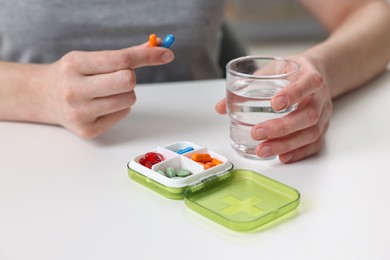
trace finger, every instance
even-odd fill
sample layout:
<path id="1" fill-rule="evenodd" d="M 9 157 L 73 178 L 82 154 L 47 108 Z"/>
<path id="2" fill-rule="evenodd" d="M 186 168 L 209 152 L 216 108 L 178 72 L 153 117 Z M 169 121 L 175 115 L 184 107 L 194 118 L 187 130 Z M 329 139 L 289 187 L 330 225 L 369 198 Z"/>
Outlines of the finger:
<path id="1" fill-rule="evenodd" d="M 134 69 L 140 67 L 166 64 L 174 59 L 173 53 L 170 49 L 157 47 L 151 48 L 142 45 L 124 49 L 107 51 L 84 52 L 76 51 L 69 53 L 62 58 L 62 62 L 66 63 L 68 67 L 70 67 L 79 72 L 85 75 L 93 75 L 112 72 L 125 69 Z"/>
<path id="2" fill-rule="evenodd" d="M 223 99 L 221 100 L 217 103 L 215 107 L 216 111 L 220 114 L 226 114 L 226 99 Z"/>
<path id="3" fill-rule="evenodd" d="M 129 114 L 131 108 L 127 108 L 127 109 L 122 110 L 109 114 L 97 118 L 93 124 L 88 127 L 83 128 L 83 129 L 76 132 L 79 136 L 89 139 L 96 137 L 104 133 L 105 132 L 119 121 Z"/>
<path id="4" fill-rule="evenodd" d="M 126 62 L 125 66 L 133 69 L 146 66 L 162 65 L 172 61 L 174 58 L 174 54 L 170 49 L 161 47 L 146 48 L 142 46 L 137 46 L 129 48 L 123 50 L 123 54 Z"/>
<path id="5" fill-rule="evenodd" d="M 142 44 L 141 45 L 141 46 L 150 47 L 156 47 L 160 46 L 162 42 L 161 38 L 157 37 L 156 41 L 157 39 L 157 46 L 150 46 L 150 42 L 149 41 Z"/>
<path id="6" fill-rule="evenodd" d="M 136 100 L 135 92 L 131 90 L 131 92 L 119 94 L 103 98 L 98 98 L 90 100 L 81 102 L 76 102 L 70 106 L 66 106 L 66 109 L 64 109 L 64 121 L 63 125 L 69 127 L 73 129 L 74 127 L 74 132 L 81 132 L 79 135 L 83 136 L 83 131 L 89 127 L 98 117 L 104 115 L 128 108 L 129 108 L 135 104 Z"/>
<path id="7" fill-rule="evenodd" d="M 326 135 L 323 135 L 315 142 L 286 153 L 282 154 L 279 155 L 279 160 L 284 163 L 290 163 L 298 161 L 318 153 L 320 151 L 324 144 L 324 136 Z"/>
<path id="8" fill-rule="evenodd" d="M 305 97 L 311 94 L 317 92 L 321 88 L 324 81 L 323 77 L 319 73 L 315 71 L 309 71 L 311 72 L 306 72 L 301 75 L 297 80 L 292 82 L 286 87 L 279 91 L 271 100 L 271 106 L 275 111 L 279 111 L 287 108 L 300 101 Z"/>
<path id="9" fill-rule="evenodd" d="M 96 118 L 95 120 L 76 125 L 73 125 L 67 128 L 77 135 L 84 138 L 89 139 L 96 137 L 100 135 L 106 131 L 111 127 L 117 122 L 123 118 L 130 112 L 130 108 L 125 108 L 127 109 L 122 110 Z"/>
<path id="10" fill-rule="evenodd" d="M 263 142 L 256 147 L 256 154 L 261 157 L 268 157 L 289 152 L 304 146 L 314 143 L 318 143 L 318 140 L 326 133 L 329 124 L 328 120 L 324 119 L 319 121 L 319 123 L 311 127 L 294 133 L 283 138 L 271 139 Z"/>
<path id="11" fill-rule="evenodd" d="M 116 112 L 122 110 L 130 108 L 136 103 L 136 96 L 134 91 L 129 92 L 106 97 L 102 98 L 99 98 L 92 100 L 90 104 L 88 109 L 89 113 L 93 114 L 97 117 L 98 117 Z"/>
<path id="12" fill-rule="evenodd" d="M 136 75 L 134 70 L 125 69 L 127 70 L 121 70 L 110 73 L 101 74 L 89 76 L 83 78 L 83 85 L 80 89 L 82 95 L 91 98 L 104 97 L 129 92 L 133 90 L 136 84 Z"/>
<path id="13" fill-rule="evenodd" d="M 149 41 L 148 41 L 146 42 L 145 42 L 138 46 L 148 47 L 152 47 L 150 46 L 149 45 Z"/>
<path id="14" fill-rule="evenodd" d="M 321 116 L 328 118 L 331 111 L 323 111 L 323 105 L 322 101 L 318 102 L 313 98 L 310 97 L 305 100 L 301 102 L 296 110 L 280 118 L 268 120 L 262 123 L 255 125 L 251 131 L 251 135 L 254 140 L 259 140 L 272 139 L 282 137 L 288 135 L 292 133 L 312 126 L 318 123 Z M 326 113 L 323 116 L 322 113 Z"/>

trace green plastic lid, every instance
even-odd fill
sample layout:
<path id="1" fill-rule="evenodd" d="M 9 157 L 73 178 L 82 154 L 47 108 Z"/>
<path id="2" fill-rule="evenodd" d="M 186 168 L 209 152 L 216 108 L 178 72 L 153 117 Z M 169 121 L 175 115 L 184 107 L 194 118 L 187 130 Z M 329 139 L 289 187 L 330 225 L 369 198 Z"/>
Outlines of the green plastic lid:
<path id="1" fill-rule="evenodd" d="M 242 231 L 249 231 L 280 217 L 296 208 L 299 203 L 300 194 L 297 190 L 251 170 L 235 169 L 225 174 L 193 186 L 186 190 L 184 196 L 186 205 L 190 208 L 204 216 L 220 224 L 233 230 Z"/>

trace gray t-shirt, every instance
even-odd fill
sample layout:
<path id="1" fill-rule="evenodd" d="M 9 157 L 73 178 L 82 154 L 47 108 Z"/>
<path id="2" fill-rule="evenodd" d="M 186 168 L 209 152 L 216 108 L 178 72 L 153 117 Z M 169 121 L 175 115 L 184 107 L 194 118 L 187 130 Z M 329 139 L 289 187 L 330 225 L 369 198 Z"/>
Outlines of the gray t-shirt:
<path id="1" fill-rule="evenodd" d="M 73 50 L 82 50 L 86 51 L 118 49 L 140 44 L 147 41 L 150 33 L 155 33 L 161 38 L 170 33 L 175 35 L 176 41 L 172 49 L 175 54 L 175 59 L 171 64 L 137 69 L 137 83 L 186 80 L 214 78 L 220 76 L 220 70 L 218 64 L 220 30 L 224 8 L 225 0 L 93 0 L 25 0 L 21 1 L 7 0 L 0 0 L 0 60 L 27 63 L 50 63 L 56 61 L 66 53 Z"/>

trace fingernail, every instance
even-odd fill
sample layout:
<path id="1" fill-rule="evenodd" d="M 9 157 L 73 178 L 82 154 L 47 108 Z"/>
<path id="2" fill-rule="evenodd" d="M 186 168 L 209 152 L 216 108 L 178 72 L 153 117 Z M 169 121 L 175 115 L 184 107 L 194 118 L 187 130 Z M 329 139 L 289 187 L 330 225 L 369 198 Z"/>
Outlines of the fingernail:
<path id="1" fill-rule="evenodd" d="M 267 138 L 268 136 L 267 130 L 261 127 L 257 128 L 255 128 L 253 132 L 253 139 L 258 140 L 262 140 Z"/>
<path id="2" fill-rule="evenodd" d="M 284 109 L 287 107 L 287 97 L 285 96 L 279 96 L 275 98 L 274 108 L 278 111 Z"/>
<path id="3" fill-rule="evenodd" d="M 273 155 L 273 151 L 272 151 L 271 147 L 266 145 L 266 146 L 259 147 L 261 148 L 259 149 L 257 154 L 261 157 L 269 157 Z"/>
<path id="4" fill-rule="evenodd" d="M 284 164 L 285 163 L 289 162 L 293 159 L 293 155 L 292 153 L 289 153 L 285 154 L 280 158 L 283 159 Z"/>
<path id="5" fill-rule="evenodd" d="M 161 56 L 161 61 L 165 63 L 169 62 L 173 60 L 173 54 L 171 52 L 167 51 L 168 52 L 164 52 Z"/>

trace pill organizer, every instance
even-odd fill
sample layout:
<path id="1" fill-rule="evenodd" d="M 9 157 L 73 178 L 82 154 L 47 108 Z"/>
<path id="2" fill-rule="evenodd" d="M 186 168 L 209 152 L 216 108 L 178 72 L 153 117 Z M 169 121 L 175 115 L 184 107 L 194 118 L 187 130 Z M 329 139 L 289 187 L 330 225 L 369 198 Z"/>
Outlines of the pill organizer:
<path id="1" fill-rule="evenodd" d="M 127 164 L 129 177 L 134 181 L 170 199 L 183 199 L 188 207 L 198 213 L 228 228 L 238 231 L 247 231 L 255 229 L 266 223 L 270 222 L 295 209 L 299 205 L 300 193 L 295 189 L 252 170 L 244 169 L 234 169 L 233 165 L 227 158 L 204 147 L 185 141 L 181 141 L 164 146 L 159 146 L 136 156 Z M 208 154 L 221 163 L 207 169 L 199 163 L 191 159 L 193 154 Z M 164 159 L 148 168 L 140 163 L 140 159 L 148 152 L 161 154 Z M 191 175 L 179 178 L 170 178 L 158 172 L 164 171 L 169 167 L 179 169 L 186 169 L 190 171 Z M 190 151 L 182 153 L 177 151 Z"/>

